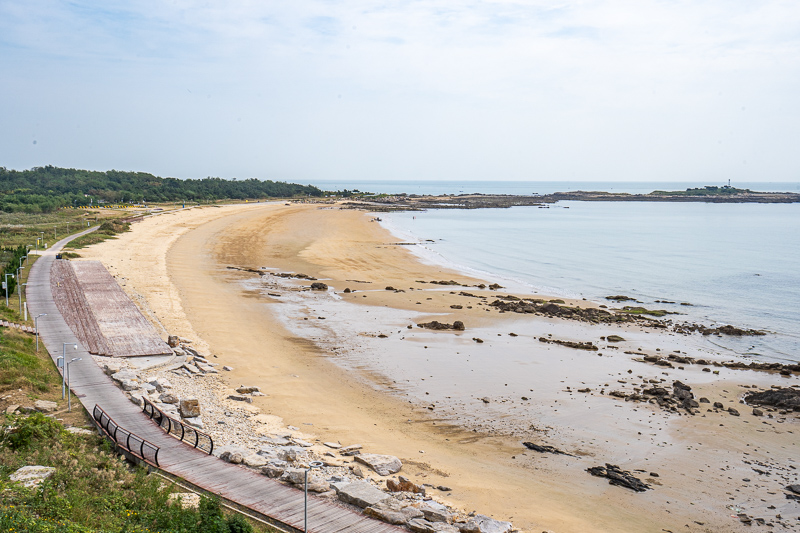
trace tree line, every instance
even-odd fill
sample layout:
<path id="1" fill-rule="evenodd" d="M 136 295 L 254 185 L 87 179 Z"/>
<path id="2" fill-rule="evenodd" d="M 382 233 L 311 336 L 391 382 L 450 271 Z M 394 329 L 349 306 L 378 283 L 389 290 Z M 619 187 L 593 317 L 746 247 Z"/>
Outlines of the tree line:
<path id="1" fill-rule="evenodd" d="M 148 173 L 111 170 L 105 172 L 63 168 L 48 165 L 20 171 L 0 167 L 0 212 L 49 212 L 64 207 L 82 207 L 106 203 L 111 204 L 181 201 L 209 201 L 226 199 L 283 198 L 302 196 L 319 197 L 325 195 L 323 191 L 314 186 L 251 178 L 240 180 L 227 180 L 216 177 L 193 179 L 162 178 Z"/>

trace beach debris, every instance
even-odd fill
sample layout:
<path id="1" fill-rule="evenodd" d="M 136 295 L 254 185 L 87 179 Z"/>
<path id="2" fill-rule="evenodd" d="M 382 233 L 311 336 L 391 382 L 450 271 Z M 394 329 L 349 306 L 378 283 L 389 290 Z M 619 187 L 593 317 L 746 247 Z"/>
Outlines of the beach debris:
<path id="1" fill-rule="evenodd" d="M 328 285 L 324 283 L 320 282 L 315 282 L 311 284 L 311 289 L 314 290 L 326 290 L 328 289 Z"/>
<path id="2" fill-rule="evenodd" d="M 555 339 L 549 339 L 545 337 L 539 337 L 539 342 L 551 344 L 556 344 L 572 348 L 591 351 L 596 351 L 600 349 L 590 341 L 584 342 L 578 342 Z"/>
<path id="3" fill-rule="evenodd" d="M 609 478 L 609 484 L 620 486 L 639 492 L 644 492 L 652 487 L 634 476 L 630 472 L 622 470 L 619 466 L 608 463 L 604 466 L 591 467 L 586 470 L 593 476 Z"/>
<path id="4" fill-rule="evenodd" d="M 382 476 L 387 476 L 399 472 L 402 467 L 402 463 L 396 456 L 365 453 L 355 456 L 355 461 L 369 467 Z"/>
<path id="5" fill-rule="evenodd" d="M 187 418 L 192 418 L 199 417 L 201 413 L 200 405 L 198 399 L 194 398 L 184 398 L 179 401 L 179 411 L 182 417 Z"/>
<path id="6" fill-rule="evenodd" d="M 337 493 L 339 500 L 363 508 L 371 507 L 391 497 L 384 492 L 369 483 L 362 481 L 357 481 L 341 485 L 333 485 Z"/>
<path id="7" fill-rule="evenodd" d="M 574 455 L 549 445 L 540 445 L 530 442 L 523 442 L 522 444 L 528 449 L 542 453 L 560 454 L 574 457 Z"/>
<path id="8" fill-rule="evenodd" d="M 434 320 L 430 322 L 417 324 L 417 327 L 428 329 L 439 330 L 451 330 L 464 331 L 465 329 L 464 323 L 461 321 L 456 321 L 452 324 L 446 323 L 442 323 Z"/>
<path id="9" fill-rule="evenodd" d="M 425 495 L 425 488 L 415 484 L 411 480 L 404 476 L 399 476 L 398 480 L 390 479 L 386 480 L 387 489 L 391 492 L 408 492 L 421 494 Z"/>

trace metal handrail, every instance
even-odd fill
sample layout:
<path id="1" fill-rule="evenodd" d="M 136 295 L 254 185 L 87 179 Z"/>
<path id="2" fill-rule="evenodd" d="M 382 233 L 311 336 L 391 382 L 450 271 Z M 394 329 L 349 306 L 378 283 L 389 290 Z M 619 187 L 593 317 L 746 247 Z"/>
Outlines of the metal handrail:
<path id="1" fill-rule="evenodd" d="M 167 415 L 146 398 L 143 397 L 143 412 L 169 434 L 186 443 L 211 455 L 213 452 L 214 444 L 211 436 L 198 430 L 195 428 Z"/>
<path id="2" fill-rule="evenodd" d="M 158 459 L 159 447 L 142 438 L 120 426 L 97 404 L 93 408 L 93 417 L 103 432 L 118 445 L 133 455 L 150 464 L 159 467 Z"/>

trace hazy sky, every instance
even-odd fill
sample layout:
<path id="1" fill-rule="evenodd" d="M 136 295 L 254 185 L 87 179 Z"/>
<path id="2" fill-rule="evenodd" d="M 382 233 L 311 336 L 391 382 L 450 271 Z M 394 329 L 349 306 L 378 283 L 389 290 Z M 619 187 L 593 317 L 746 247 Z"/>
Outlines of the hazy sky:
<path id="1" fill-rule="evenodd" d="M 795 0 L 467 1 L 190 1 L 84 1 L 0 0 L 0 166 L 19 169 L 49 164 L 76 168 L 138 170 L 174 177 L 253 177 L 304 182 L 315 179 L 688 180 L 800 181 L 800 3 Z"/>

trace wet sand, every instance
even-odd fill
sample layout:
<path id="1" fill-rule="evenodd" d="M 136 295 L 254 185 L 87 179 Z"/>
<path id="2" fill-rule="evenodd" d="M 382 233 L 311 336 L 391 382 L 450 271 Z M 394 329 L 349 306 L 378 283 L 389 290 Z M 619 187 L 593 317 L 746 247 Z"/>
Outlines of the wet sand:
<path id="1" fill-rule="evenodd" d="M 140 305 L 166 332 L 188 338 L 236 370 L 224 376 L 231 386 L 258 385 L 269 396 L 256 399 L 255 406 L 327 441 L 364 444 L 366 451 L 396 455 L 404 462 L 403 473 L 416 481 L 451 487 L 452 493 L 438 493 L 437 498 L 463 509 L 509 520 L 524 531 L 734 531 L 743 527 L 727 505 L 735 504 L 754 516 L 795 518 L 779 490 L 784 467 L 796 479 L 798 422 L 758 419 L 737 399 L 745 390 L 741 385 L 795 384 L 798 379 L 722 369 L 719 376 L 693 369 L 665 369 L 632 361 L 626 349 L 680 351 L 713 359 L 712 346 L 699 338 L 641 332 L 639 328 L 598 327 L 558 320 L 498 313 L 457 292 L 488 293 L 479 289 L 415 283 L 419 280 L 454 280 L 471 285 L 494 281 L 473 279 L 420 261 L 367 214 L 313 206 L 272 204 L 201 208 L 157 217 L 136 224 L 130 233 L 81 253 L 86 258 L 101 259 Z M 692 417 L 665 413 L 654 406 L 621 401 L 599 394 L 600 389 L 626 388 L 638 374 L 644 378 L 679 379 L 693 386 L 695 394 L 738 407 L 742 417 L 710 412 Z M 655 490 L 637 494 L 588 475 L 586 468 L 612 462 L 652 480 Z M 629 340 L 617 349 L 601 346 L 602 355 L 537 342 L 547 332 L 560 339 L 598 342 L 600 336 L 617 333 Z M 301 273 L 322 279 L 333 292 L 298 292 L 310 284 L 227 267 Z M 434 332 L 405 326 L 433 319 L 445 322 L 464 320 L 467 332 Z M 577 457 L 541 455 L 521 447 L 522 439 L 560 447 Z M 774 475 L 761 477 L 751 469 L 753 459 L 774 465 Z M 591 394 L 573 392 L 590 386 Z M 387 285 L 406 292 L 386 291 Z"/>

